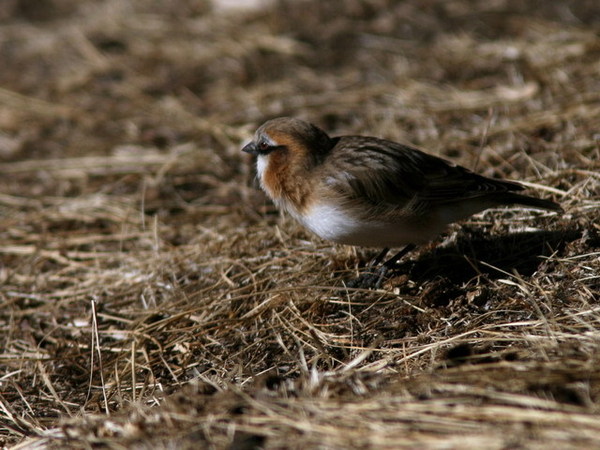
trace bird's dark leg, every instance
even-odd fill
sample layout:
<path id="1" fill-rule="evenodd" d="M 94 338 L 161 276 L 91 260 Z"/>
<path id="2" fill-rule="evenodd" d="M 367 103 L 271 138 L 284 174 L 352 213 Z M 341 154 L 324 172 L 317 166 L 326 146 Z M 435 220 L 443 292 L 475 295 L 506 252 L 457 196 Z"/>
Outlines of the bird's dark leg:
<path id="1" fill-rule="evenodd" d="M 356 279 L 349 282 L 346 286 L 353 288 L 369 288 L 373 287 L 377 289 L 379 288 L 387 272 L 395 266 L 398 260 L 411 251 L 416 247 L 414 244 L 408 244 L 391 258 L 387 260 L 382 264 L 381 263 L 390 249 L 386 248 L 379 253 L 371 262 L 365 272 Z"/>
<path id="2" fill-rule="evenodd" d="M 383 263 L 383 266 L 387 266 L 388 269 L 393 268 L 396 264 L 398 260 L 399 260 L 408 253 L 416 248 L 416 244 L 408 244 L 401 250 L 394 255 L 394 256 Z M 387 254 L 388 249 L 385 249 L 386 253 L 378 255 L 378 259 L 381 255 L 381 259 Z"/>
<path id="3" fill-rule="evenodd" d="M 369 263 L 369 267 L 374 267 L 378 265 L 383 261 L 385 256 L 386 256 L 390 249 L 386 247 Z"/>

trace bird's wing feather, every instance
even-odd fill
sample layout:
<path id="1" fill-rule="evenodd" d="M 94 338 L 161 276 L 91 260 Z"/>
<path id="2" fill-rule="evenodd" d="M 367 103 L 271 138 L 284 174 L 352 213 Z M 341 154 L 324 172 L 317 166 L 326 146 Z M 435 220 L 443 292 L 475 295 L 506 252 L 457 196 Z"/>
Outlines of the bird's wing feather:
<path id="1" fill-rule="evenodd" d="M 494 193 L 514 191 L 523 189 L 519 184 L 480 176 L 464 168 L 418 150 L 398 143 L 372 138 L 353 137 L 339 139 L 331 154 L 337 161 L 335 166 L 341 169 L 327 178 L 331 186 L 350 197 L 367 201 L 371 206 L 391 210 L 401 208 L 409 204 L 415 208 L 426 205 L 431 206 L 446 204 L 462 200 L 486 196 Z"/>

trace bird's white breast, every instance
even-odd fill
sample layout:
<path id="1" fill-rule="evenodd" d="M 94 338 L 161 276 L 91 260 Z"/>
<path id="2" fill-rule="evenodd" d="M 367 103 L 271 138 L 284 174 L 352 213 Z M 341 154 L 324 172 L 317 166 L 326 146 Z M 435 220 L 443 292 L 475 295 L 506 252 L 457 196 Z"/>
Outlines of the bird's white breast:
<path id="1" fill-rule="evenodd" d="M 438 223 L 416 224 L 409 220 L 398 218 L 392 222 L 380 220 L 376 217 L 366 219 L 355 212 L 330 203 L 317 203 L 309 208 L 304 214 L 300 214 L 288 207 L 287 210 L 301 223 L 321 238 L 342 244 L 372 247 L 395 247 L 415 243 L 425 242 L 444 229 Z"/>
<path id="2" fill-rule="evenodd" d="M 334 205 L 323 203 L 317 203 L 309 208 L 306 214 L 300 215 L 291 210 L 290 212 L 296 219 L 313 232 L 324 239 L 336 242 L 345 243 L 345 238 L 354 234 L 361 228 L 361 224 L 353 217 Z"/>

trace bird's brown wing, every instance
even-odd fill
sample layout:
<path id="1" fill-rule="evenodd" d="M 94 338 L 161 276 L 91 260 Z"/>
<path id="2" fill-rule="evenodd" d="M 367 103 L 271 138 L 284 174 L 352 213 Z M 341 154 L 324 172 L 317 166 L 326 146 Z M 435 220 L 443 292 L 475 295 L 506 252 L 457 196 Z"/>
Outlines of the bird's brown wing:
<path id="1" fill-rule="evenodd" d="M 328 177 L 330 186 L 341 191 L 347 196 L 367 203 L 374 208 L 391 211 L 406 207 L 415 210 L 505 192 L 523 190 L 519 184 L 480 176 L 462 167 L 404 145 L 374 138 L 353 136 L 340 138 L 330 155 L 338 172 Z"/>

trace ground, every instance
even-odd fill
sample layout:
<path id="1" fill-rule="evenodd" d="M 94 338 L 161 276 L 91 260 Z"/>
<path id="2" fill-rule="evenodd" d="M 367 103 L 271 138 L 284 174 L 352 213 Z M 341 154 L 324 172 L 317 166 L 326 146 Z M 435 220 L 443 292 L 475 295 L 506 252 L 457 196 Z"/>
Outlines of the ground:
<path id="1" fill-rule="evenodd" d="M 600 444 L 600 9 L 596 1 L 356 0 L 282 0 L 241 10 L 198 0 L 153 1 L 149 0 L 6 0 L 0 8 L 0 445 L 18 448 L 499 448 L 598 448 Z M 379 289 L 346 289 L 377 250 L 337 246 L 320 240 L 277 211 L 256 186 L 251 158 L 239 150 L 263 121 L 284 114 L 310 120 L 333 134 L 366 134 L 411 143 L 484 174 L 525 181 L 529 194 L 561 202 L 564 214 L 511 208 L 487 211 L 449 229 L 446 234 L 410 253 Z"/>

